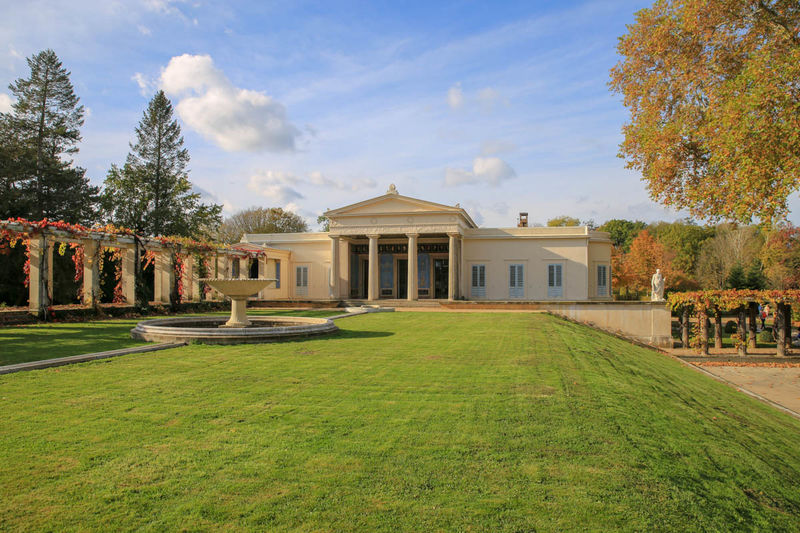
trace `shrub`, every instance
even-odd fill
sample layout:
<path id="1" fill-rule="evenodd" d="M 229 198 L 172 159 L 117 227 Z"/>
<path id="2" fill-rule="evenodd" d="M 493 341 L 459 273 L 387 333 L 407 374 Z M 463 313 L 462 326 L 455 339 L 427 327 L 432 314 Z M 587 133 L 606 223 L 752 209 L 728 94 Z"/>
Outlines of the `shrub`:
<path id="1" fill-rule="evenodd" d="M 738 330 L 738 325 L 737 321 L 734 320 L 730 320 L 725 323 L 724 328 L 725 333 L 730 334 L 736 333 Z"/>
<path id="2" fill-rule="evenodd" d="M 762 343 L 774 343 L 773 333 L 771 329 L 765 329 L 757 334 L 757 342 Z"/>

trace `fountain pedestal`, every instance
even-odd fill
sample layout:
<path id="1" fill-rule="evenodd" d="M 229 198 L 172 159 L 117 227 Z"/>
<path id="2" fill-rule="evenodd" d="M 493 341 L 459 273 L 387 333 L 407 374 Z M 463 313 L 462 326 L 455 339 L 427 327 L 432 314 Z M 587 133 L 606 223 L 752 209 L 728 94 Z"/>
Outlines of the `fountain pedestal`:
<path id="1" fill-rule="evenodd" d="M 242 328 L 252 325 L 246 313 L 247 300 L 250 296 L 275 283 L 276 279 L 200 279 L 204 282 L 231 299 L 231 315 L 229 320 L 224 324 L 218 327 L 225 328 Z"/>

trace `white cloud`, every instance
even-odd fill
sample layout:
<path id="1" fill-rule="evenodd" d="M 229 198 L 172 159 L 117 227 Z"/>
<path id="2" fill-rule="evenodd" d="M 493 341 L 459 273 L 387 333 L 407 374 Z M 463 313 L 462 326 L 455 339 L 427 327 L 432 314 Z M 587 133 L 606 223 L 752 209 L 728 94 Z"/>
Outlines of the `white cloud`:
<path id="1" fill-rule="evenodd" d="M 137 27 L 138 31 L 142 34 L 148 36 L 152 34 L 151 30 L 147 27 L 143 25 L 139 24 Z"/>
<path id="2" fill-rule="evenodd" d="M 464 102 L 464 98 L 463 93 L 460 82 L 454 85 L 448 90 L 447 95 L 447 101 L 450 108 L 455 110 L 459 109 L 463 106 Z"/>
<path id="3" fill-rule="evenodd" d="M 250 178 L 247 185 L 248 189 L 263 196 L 280 205 L 286 206 L 306 197 L 298 189 L 302 187 L 322 188 L 352 191 L 375 187 L 377 182 L 369 178 L 346 181 L 331 179 L 318 171 L 310 172 L 306 178 L 288 172 L 268 170 L 257 171 Z M 300 212 L 299 208 L 293 210 Z"/>
<path id="4" fill-rule="evenodd" d="M 0 93 L 0 112 L 7 113 L 12 112 L 12 108 L 13 100 L 10 96 L 4 93 Z"/>
<path id="5" fill-rule="evenodd" d="M 166 93 L 179 97 L 176 110 L 185 124 L 227 151 L 276 152 L 295 151 L 295 142 L 302 132 L 288 120 L 285 107 L 281 104 L 262 92 L 238 88 L 233 85 L 223 72 L 216 68 L 210 56 L 186 54 L 172 58 L 161 74 L 160 85 Z"/>
<path id="6" fill-rule="evenodd" d="M 498 186 L 502 181 L 510 179 L 516 176 L 514 169 L 501 159 L 496 157 L 478 157 L 473 160 L 473 165 L 472 170 L 452 168 L 446 168 L 445 173 L 445 184 L 451 186 L 467 184 L 487 183 L 493 186 Z"/>
<path id="7" fill-rule="evenodd" d="M 247 186 L 249 190 L 258 193 L 274 202 L 284 206 L 304 197 L 301 193 L 294 188 L 300 181 L 295 175 L 279 171 L 266 170 L 258 172 L 250 177 Z"/>
<path id="8" fill-rule="evenodd" d="M 153 92 L 155 92 L 157 85 L 151 80 L 141 73 L 137 72 L 130 78 L 139 85 L 140 94 L 143 96 L 151 96 Z"/>
<path id="9" fill-rule="evenodd" d="M 333 188 L 340 190 L 347 190 L 355 192 L 367 188 L 374 188 L 377 184 L 375 180 L 370 178 L 357 179 L 349 180 L 350 181 L 332 179 L 324 175 L 318 171 L 314 171 L 309 174 L 308 181 L 311 184 L 324 187 Z"/>
<path id="10" fill-rule="evenodd" d="M 184 1 L 182 0 L 144 0 L 143 4 L 146 10 L 162 14 L 178 14 L 181 12 L 173 5 Z"/>

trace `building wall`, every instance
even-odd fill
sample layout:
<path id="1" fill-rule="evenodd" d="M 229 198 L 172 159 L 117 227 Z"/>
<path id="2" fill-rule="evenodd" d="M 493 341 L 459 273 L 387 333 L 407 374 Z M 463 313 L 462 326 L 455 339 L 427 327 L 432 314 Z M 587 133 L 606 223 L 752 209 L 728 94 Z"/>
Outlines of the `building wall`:
<path id="1" fill-rule="evenodd" d="M 611 299 L 612 290 L 611 277 L 611 254 L 612 248 L 610 242 L 590 242 L 588 250 L 589 254 L 589 290 L 590 298 L 606 299 Z M 598 294 L 598 279 L 597 268 L 601 265 L 606 265 L 607 281 L 607 293 L 605 296 Z"/>
<path id="2" fill-rule="evenodd" d="M 548 300 L 548 264 L 562 264 L 563 286 L 561 300 L 581 300 L 588 299 L 587 238 L 543 238 L 531 239 L 518 237 L 496 238 L 463 238 L 462 263 L 462 294 L 468 299 L 474 299 L 471 295 L 471 281 L 472 265 L 484 264 L 486 268 L 486 300 L 512 300 L 509 287 L 509 270 L 511 264 L 523 264 L 524 293 L 521 299 L 532 300 Z"/>
<path id="3" fill-rule="evenodd" d="M 524 285 L 520 299 L 541 301 L 552 300 L 548 295 L 548 265 L 553 263 L 562 264 L 563 292 L 556 300 L 571 301 L 597 299 L 597 265 L 607 265 L 610 279 L 611 244 L 606 234 L 590 232 L 585 228 L 519 228 L 497 229 L 473 229 L 463 237 L 460 251 L 457 255 L 460 274 L 457 278 L 461 295 L 467 299 L 474 299 L 471 293 L 472 264 L 483 264 L 486 268 L 486 296 L 480 299 L 500 301 L 514 299 L 509 289 L 509 265 L 517 264 L 523 265 Z M 281 289 L 265 289 L 263 297 L 269 299 L 330 299 L 331 240 L 327 233 L 306 233 L 299 234 L 247 235 L 247 241 L 291 252 L 291 260 L 282 260 Z M 334 298 L 349 299 L 350 277 L 349 259 L 350 249 L 347 238 L 339 238 L 339 276 L 336 282 Z M 308 287 L 306 295 L 297 291 L 296 266 L 308 267 Z M 405 242 L 405 239 L 382 239 L 380 243 Z M 272 273 L 267 266 L 267 276 L 272 278 Z M 429 239 L 420 235 L 420 243 Z"/>

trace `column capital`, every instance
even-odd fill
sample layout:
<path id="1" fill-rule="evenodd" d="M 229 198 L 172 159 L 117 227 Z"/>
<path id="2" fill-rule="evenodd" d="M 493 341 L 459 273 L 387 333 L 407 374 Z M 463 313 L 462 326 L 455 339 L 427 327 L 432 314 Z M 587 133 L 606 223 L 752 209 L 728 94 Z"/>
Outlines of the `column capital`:
<path id="1" fill-rule="evenodd" d="M 455 238 L 461 238 L 462 236 L 463 235 L 459 232 L 447 232 L 448 237 Z"/>
<path id="2" fill-rule="evenodd" d="M 340 237 L 337 233 L 337 235 L 330 235 L 329 233 L 329 237 L 332 241 L 336 241 L 340 239 Z"/>
<path id="3" fill-rule="evenodd" d="M 366 236 L 371 240 L 375 239 L 376 240 L 380 238 L 382 236 L 379 234 L 367 234 Z"/>
<path id="4" fill-rule="evenodd" d="M 415 233 L 411 232 L 413 233 L 406 233 L 406 236 L 409 238 L 417 238 L 421 235 L 419 233 Z"/>

